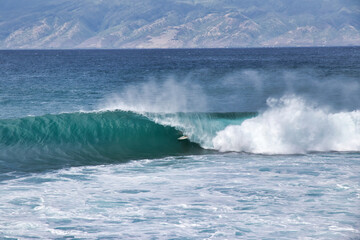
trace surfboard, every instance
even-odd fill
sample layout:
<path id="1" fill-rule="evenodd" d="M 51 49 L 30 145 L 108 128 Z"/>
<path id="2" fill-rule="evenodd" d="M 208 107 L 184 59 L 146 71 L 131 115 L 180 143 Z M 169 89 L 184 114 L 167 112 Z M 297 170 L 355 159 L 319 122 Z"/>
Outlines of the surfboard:
<path id="1" fill-rule="evenodd" d="M 188 136 L 182 136 L 178 138 L 179 141 L 188 139 Z"/>

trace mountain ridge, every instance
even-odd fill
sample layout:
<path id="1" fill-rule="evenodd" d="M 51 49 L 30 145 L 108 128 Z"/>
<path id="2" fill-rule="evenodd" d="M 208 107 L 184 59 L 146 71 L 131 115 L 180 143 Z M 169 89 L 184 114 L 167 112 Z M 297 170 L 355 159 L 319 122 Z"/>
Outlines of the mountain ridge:
<path id="1" fill-rule="evenodd" d="M 360 5 L 354 0 L 314 0 L 294 1 L 290 4 L 283 0 L 268 0 L 265 5 L 260 0 L 251 1 L 213 0 L 185 0 L 181 1 L 159 0 L 146 0 L 139 2 L 135 2 L 127 0 L 115 0 L 111 1 L 101 0 L 80 0 L 76 2 L 68 0 L 35 0 L 30 3 L 24 0 L 1 0 L 3 6 L 0 10 L 0 49 L 76 49 L 99 48 L 103 49 L 140 48 L 219 48 L 242 47 L 332 46 L 347 46 L 360 45 Z"/>

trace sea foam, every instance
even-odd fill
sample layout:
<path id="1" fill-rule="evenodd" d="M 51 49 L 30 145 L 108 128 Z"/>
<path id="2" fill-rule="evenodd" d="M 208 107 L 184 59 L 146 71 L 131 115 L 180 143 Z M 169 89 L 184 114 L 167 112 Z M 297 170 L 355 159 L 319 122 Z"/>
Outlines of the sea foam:
<path id="1" fill-rule="evenodd" d="M 290 154 L 305 153 L 315 151 L 360 151 L 360 111 L 342 112 L 332 113 L 327 109 L 318 107 L 309 103 L 303 99 L 295 96 L 286 96 L 279 99 L 275 99 L 271 98 L 267 100 L 268 109 L 254 118 L 248 119 L 239 125 L 229 125 L 223 130 L 218 132 L 216 136 L 212 141 L 214 148 L 220 151 L 234 151 L 264 154 Z"/>

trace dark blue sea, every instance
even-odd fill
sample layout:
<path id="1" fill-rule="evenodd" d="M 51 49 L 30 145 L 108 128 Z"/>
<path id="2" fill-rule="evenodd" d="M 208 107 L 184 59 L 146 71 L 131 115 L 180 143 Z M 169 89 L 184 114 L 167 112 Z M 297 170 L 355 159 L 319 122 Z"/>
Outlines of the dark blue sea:
<path id="1" fill-rule="evenodd" d="M 0 239 L 360 239 L 360 47 L 317 48 L 195 49 L 139 50 L 0 50 Z"/>

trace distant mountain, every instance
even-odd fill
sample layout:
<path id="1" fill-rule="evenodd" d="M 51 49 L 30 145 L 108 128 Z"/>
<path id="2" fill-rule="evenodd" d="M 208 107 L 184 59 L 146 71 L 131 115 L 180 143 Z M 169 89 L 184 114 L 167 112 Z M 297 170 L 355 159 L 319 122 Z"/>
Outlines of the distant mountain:
<path id="1" fill-rule="evenodd" d="M 280 46 L 336 46 L 360 45 L 360 0 L 352 0 L 231 0 L 88 0 L 0 0 L 0 49 L 55 48 L 184 48 L 243 47 Z"/>

